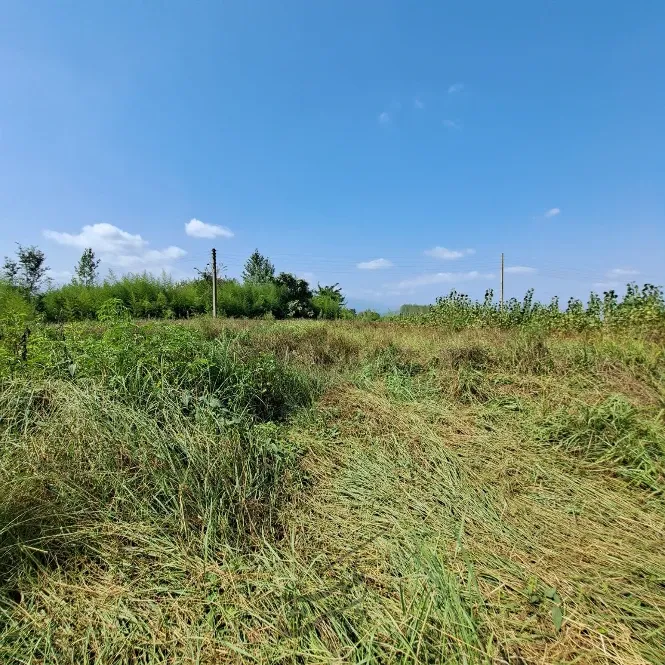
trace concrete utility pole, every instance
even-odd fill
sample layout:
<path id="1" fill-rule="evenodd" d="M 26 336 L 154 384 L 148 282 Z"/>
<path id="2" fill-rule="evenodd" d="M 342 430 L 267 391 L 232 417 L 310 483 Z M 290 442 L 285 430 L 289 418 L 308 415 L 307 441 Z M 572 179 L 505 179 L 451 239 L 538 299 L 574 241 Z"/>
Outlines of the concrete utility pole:
<path id="1" fill-rule="evenodd" d="M 217 315 L 217 272 L 216 251 L 215 247 L 212 250 L 212 315 L 215 319 Z"/>
<path id="2" fill-rule="evenodd" d="M 501 285 L 500 308 L 502 312 L 504 303 L 504 254 L 502 251 L 501 256 Z"/>

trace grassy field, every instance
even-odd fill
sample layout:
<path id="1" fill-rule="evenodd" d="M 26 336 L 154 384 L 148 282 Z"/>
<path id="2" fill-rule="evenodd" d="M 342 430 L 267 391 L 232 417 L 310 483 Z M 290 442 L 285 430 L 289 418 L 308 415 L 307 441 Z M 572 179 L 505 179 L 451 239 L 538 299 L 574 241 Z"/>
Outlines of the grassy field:
<path id="1" fill-rule="evenodd" d="M 218 322 L 202 319 L 184 323 L 94 323 L 35 329 L 16 358 L 5 355 L 0 374 L 0 663 L 513 663 L 664 663 L 665 659 L 665 357 L 663 338 L 625 332 L 543 333 L 519 329 L 446 331 L 443 327 L 351 322 Z"/>

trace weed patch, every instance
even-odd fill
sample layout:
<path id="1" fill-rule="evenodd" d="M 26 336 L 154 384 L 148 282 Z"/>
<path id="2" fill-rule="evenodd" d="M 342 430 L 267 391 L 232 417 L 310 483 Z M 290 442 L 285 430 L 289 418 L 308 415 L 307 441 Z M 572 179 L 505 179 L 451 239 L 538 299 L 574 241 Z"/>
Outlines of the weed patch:
<path id="1" fill-rule="evenodd" d="M 619 473 L 658 492 L 663 492 L 665 476 L 665 428 L 659 423 L 645 416 L 623 398 L 611 395 L 603 402 L 594 406 L 584 405 L 572 411 L 560 410 L 548 416 L 541 425 L 539 432 L 542 441 L 552 443 L 565 450 L 595 462 L 619 465 Z"/>

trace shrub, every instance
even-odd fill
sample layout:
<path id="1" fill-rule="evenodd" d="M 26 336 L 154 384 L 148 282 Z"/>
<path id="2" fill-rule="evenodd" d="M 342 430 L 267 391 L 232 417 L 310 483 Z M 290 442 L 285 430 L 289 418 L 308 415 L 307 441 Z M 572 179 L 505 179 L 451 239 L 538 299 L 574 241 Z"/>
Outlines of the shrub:
<path id="1" fill-rule="evenodd" d="M 210 309 L 211 297 L 211 287 L 203 280 L 175 282 L 166 276 L 158 278 L 148 274 L 136 275 L 129 274 L 119 279 L 112 277 L 97 285 L 69 284 L 48 291 L 41 297 L 40 306 L 46 320 L 50 322 L 61 322 L 94 319 L 102 303 L 111 299 L 119 300 L 133 318 L 186 318 L 192 315 L 204 313 Z"/>
<path id="2" fill-rule="evenodd" d="M 274 282 L 248 282 L 241 284 L 234 280 L 226 280 L 219 285 L 217 298 L 218 310 L 224 315 L 231 317 L 242 317 L 259 318 L 268 313 L 272 313 L 280 310 L 281 290 Z"/>
<path id="3" fill-rule="evenodd" d="M 30 334 L 30 327 L 35 315 L 34 307 L 31 302 L 26 300 L 19 289 L 5 282 L 0 282 L 0 375 L 4 371 L 11 372 L 19 361 L 25 358 L 27 354 L 27 347 Z"/>
<path id="4" fill-rule="evenodd" d="M 624 298 L 620 301 L 614 291 L 607 291 L 602 297 L 592 292 L 586 306 L 579 299 L 571 298 L 565 310 L 561 310 L 556 296 L 547 306 L 535 301 L 533 289 L 528 290 L 521 301 L 511 297 L 502 307 L 495 301 L 493 291 L 488 289 L 482 302 L 472 300 L 468 295 L 452 290 L 447 296 L 441 297 L 424 313 L 414 306 L 404 306 L 401 318 L 405 321 L 435 324 L 455 330 L 473 327 L 510 327 L 523 326 L 543 331 L 555 329 L 586 330 L 598 328 L 602 326 L 639 328 L 649 331 L 661 331 L 665 325 L 665 301 L 662 288 L 647 284 L 640 289 L 634 284 L 628 284 Z"/>

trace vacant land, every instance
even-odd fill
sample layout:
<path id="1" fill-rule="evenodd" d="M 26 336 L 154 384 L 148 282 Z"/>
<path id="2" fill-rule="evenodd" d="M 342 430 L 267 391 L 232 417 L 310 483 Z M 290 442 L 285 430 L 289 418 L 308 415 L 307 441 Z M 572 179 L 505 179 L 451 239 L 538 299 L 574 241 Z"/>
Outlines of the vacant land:
<path id="1" fill-rule="evenodd" d="M 222 322 L 136 324 L 127 321 L 36 328 L 29 339 L 16 339 L 17 356 L 4 356 L 0 382 L 0 658 L 2 663 L 555 663 L 661 663 L 665 661 L 665 360 L 662 338 L 628 332 L 542 333 L 520 329 L 449 332 L 440 327 L 348 322 Z"/>

